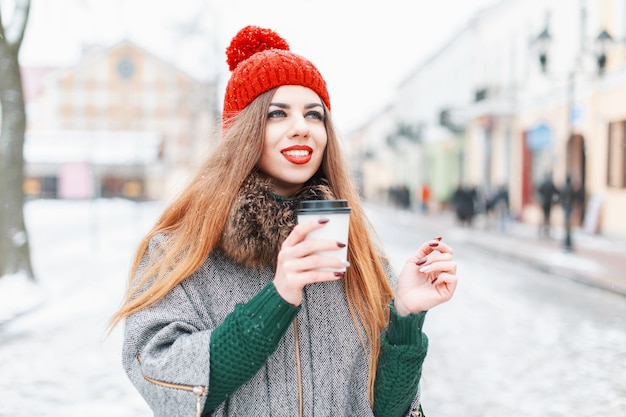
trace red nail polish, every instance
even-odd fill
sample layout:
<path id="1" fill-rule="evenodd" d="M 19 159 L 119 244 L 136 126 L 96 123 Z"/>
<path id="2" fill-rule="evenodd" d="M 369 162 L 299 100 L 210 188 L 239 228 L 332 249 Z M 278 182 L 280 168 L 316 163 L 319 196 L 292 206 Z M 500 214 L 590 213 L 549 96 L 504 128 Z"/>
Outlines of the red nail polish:
<path id="1" fill-rule="evenodd" d="M 337 245 L 339 248 L 343 248 L 347 245 L 346 244 L 339 242 L 337 242 Z"/>
<path id="2" fill-rule="evenodd" d="M 431 284 L 434 284 L 438 279 L 438 277 L 435 277 L 431 282 Z"/>
<path id="3" fill-rule="evenodd" d="M 321 224 L 325 224 L 329 222 L 329 219 L 327 218 L 320 218 L 319 220 L 318 218 L 318 223 Z"/>
<path id="4" fill-rule="evenodd" d="M 430 242 L 428 245 L 431 247 L 435 247 L 439 245 L 439 242 Z"/>
<path id="5" fill-rule="evenodd" d="M 441 241 L 442 239 L 442 237 L 440 236 L 435 238 L 432 240 Z"/>
<path id="6" fill-rule="evenodd" d="M 422 258 L 416 262 L 416 265 L 422 265 L 427 262 L 427 258 L 425 257 L 423 258 Z"/>
<path id="7" fill-rule="evenodd" d="M 343 277 L 344 275 L 344 273 L 342 272 L 334 272 L 334 276 L 337 277 Z"/>

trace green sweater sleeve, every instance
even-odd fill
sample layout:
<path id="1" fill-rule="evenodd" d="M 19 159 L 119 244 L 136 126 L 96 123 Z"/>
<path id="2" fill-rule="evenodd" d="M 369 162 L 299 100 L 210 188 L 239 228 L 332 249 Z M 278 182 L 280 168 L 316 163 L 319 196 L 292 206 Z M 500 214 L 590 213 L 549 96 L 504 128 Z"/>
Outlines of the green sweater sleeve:
<path id="1" fill-rule="evenodd" d="M 243 384 L 253 377 L 276 349 L 280 340 L 297 314 L 300 308 L 293 305 L 283 300 L 276 290 L 271 281 L 254 297 L 246 303 L 237 305 L 232 313 L 228 315 L 222 324 L 215 328 L 211 335 L 210 346 L 210 367 L 209 390 L 203 413 L 208 413 L 216 408 L 239 388 Z"/>
<path id="2" fill-rule="evenodd" d="M 381 352 L 379 357 L 375 384 L 374 415 L 378 417 L 400 417 L 405 415 L 417 392 L 422 370 L 422 365 L 426 355 L 428 346 L 428 340 L 422 329 L 426 312 L 412 314 L 402 317 L 397 314 L 392 301 L 390 305 L 390 323 L 381 335 Z"/>

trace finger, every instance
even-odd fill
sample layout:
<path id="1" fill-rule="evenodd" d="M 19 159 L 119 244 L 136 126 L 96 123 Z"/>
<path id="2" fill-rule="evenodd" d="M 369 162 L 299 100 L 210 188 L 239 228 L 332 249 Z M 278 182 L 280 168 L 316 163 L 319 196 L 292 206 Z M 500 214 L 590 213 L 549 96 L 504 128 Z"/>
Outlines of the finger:
<path id="1" fill-rule="evenodd" d="M 328 223 L 329 219 L 325 218 L 321 218 L 319 219 L 312 219 L 306 222 L 296 225 L 284 241 L 282 246 L 293 246 L 304 240 L 309 233 L 315 230 L 319 229 L 323 227 Z"/>
<path id="2" fill-rule="evenodd" d="M 434 280 L 430 282 L 437 287 L 440 293 L 444 293 L 444 291 L 448 298 L 451 298 L 456 289 L 458 282 L 457 276 L 455 274 L 447 273 L 440 273 Z"/>
<path id="3" fill-rule="evenodd" d="M 340 250 L 345 247 L 345 244 L 327 239 L 306 239 L 293 246 L 283 245 L 278 255 L 278 262 L 284 262 L 290 259 L 298 259 L 305 258 L 320 252 L 332 252 Z"/>
<path id="4" fill-rule="evenodd" d="M 448 253 L 442 253 L 437 250 L 435 250 L 428 255 L 415 261 L 415 265 L 419 266 L 419 267 L 436 262 L 444 261 L 448 261 L 452 260 L 452 254 Z"/>
<path id="5" fill-rule="evenodd" d="M 445 243 L 441 241 L 437 238 L 426 242 L 420 245 L 420 246 L 414 254 L 414 258 L 416 258 L 416 261 L 421 259 L 431 253 L 435 251 L 442 253 L 448 253 L 453 254 L 453 250 Z"/>
<path id="6" fill-rule="evenodd" d="M 301 258 L 295 258 L 290 261 L 286 262 L 283 266 L 285 270 L 291 271 L 294 273 L 303 273 L 316 270 L 331 270 L 335 272 L 345 272 L 347 267 L 349 266 L 349 263 L 334 256 L 323 254 L 317 253 Z"/>
<path id="7" fill-rule="evenodd" d="M 439 274 L 445 272 L 455 274 L 457 265 L 455 261 L 439 261 L 422 265 L 419 269 L 419 272 L 423 273 L 434 274 Z"/>
<path id="8" fill-rule="evenodd" d="M 439 274 L 438 278 L 436 282 L 439 284 L 446 284 L 453 289 L 456 288 L 458 281 L 457 275 L 452 273 L 444 272 L 440 274 Z"/>
<path id="9" fill-rule="evenodd" d="M 304 281 L 309 284 L 325 282 L 337 281 L 343 279 L 345 272 L 335 271 L 329 271 L 313 270 L 301 274 L 300 278 Z"/>
<path id="10" fill-rule="evenodd" d="M 422 249 L 427 252 L 430 253 L 434 251 L 437 251 L 442 253 L 446 253 L 453 254 L 453 251 L 451 247 L 446 244 L 446 243 L 441 241 L 431 240 L 432 241 L 425 242 L 420 249 Z"/>
<path id="11" fill-rule="evenodd" d="M 302 288 L 307 285 L 322 282 L 336 281 L 343 278 L 345 273 L 345 268 L 340 266 L 335 270 L 331 270 L 334 268 L 322 269 L 309 269 L 304 271 L 292 272 L 285 275 L 277 276 L 275 283 L 277 280 L 280 286 L 282 282 L 286 282 L 285 287 L 289 287 Z M 344 270 L 338 270 L 343 268 Z"/>

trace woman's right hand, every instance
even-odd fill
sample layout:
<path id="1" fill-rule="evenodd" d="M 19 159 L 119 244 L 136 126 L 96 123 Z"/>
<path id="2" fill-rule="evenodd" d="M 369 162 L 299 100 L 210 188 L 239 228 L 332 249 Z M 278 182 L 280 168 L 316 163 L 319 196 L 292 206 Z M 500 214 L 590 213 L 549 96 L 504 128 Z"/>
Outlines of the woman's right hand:
<path id="1" fill-rule="evenodd" d="M 296 306 L 301 305 L 303 289 L 306 284 L 340 280 L 343 276 L 344 272 L 322 271 L 317 268 L 331 268 L 345 271 L 347 265 L 337 258 L 331 256 L 316 254 L 321 251 L 340 250 L 348 242 L 339 242 L 323 239 L 313 239 L 305 240 L 306 236 L 311 232 L 325 226 L 328 221 L 327 219 L 319 219 L 296 225 L 283 243 L 278 254 L 276 271 L 273 283 L 280 296 L 286 301 Z"/>

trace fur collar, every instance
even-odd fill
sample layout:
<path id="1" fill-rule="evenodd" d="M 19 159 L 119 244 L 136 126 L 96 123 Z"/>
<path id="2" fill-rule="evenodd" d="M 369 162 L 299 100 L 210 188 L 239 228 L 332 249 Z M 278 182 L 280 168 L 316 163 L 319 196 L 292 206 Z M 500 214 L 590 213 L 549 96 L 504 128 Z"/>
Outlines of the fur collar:
<path id="1" fill-rule="evenodd" d="M 295 196 L 288 198 L 282 198 L 272 193 L 270 180 L 256 173 L 252 173 L 244 181 L 230 211 L 219 245 L 228 257 L 232 258 L 235 262 L 251 268 L 274 267 L 278 253 L 282 244 L 297 222 L 296 211 L 300 200 L 327 200 L 335 198 L 326 180 L 314 176 Z"/>

